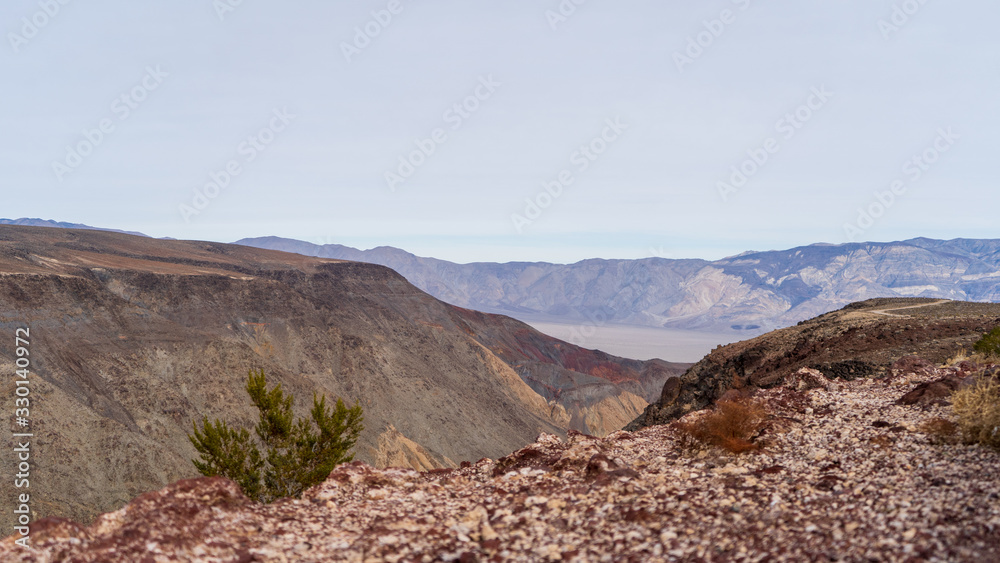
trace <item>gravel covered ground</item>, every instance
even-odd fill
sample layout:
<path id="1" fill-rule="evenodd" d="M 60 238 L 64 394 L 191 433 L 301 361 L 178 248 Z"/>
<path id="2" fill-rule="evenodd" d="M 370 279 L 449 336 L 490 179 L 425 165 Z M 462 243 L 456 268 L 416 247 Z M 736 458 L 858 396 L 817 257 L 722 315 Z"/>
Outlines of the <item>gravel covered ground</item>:
<path id="1" fill-rule="evenodd" d="M 423 473 L 399 469 L 377 470 L 359 463 L 338 468 L 325 483 L 308 491 L 303 499 L 259 507 L 248 502 L 231 482 L 219 478 L 184 481 L 138 498 L 122 510 L 103 516 L 89 529 L 54 518 L 38 523 L 32 533 L 33 550 L 14 546 L 12 536 L 0 545 L 2 561 L 668 561 L 1000 561 L 1000 454 L 982 447 L 939 443 L 917 430 L 920 423 L 934 416 L 948 416 L 946 406 L 898 406 L 895 401 L 919 384 L 939 377 L 928 373 L 889 381 L 857 380 L 805 391 L 789 386 L 758 392 L 772 414 L 761 450 L 737 456 L 692 445 L 670 426 L 656 426 L 634 433 L 618 432 L 602 440 L 574 433 L 566 442 L 549 435 L 501 460 L 484 460 L 461 469 Z"/>

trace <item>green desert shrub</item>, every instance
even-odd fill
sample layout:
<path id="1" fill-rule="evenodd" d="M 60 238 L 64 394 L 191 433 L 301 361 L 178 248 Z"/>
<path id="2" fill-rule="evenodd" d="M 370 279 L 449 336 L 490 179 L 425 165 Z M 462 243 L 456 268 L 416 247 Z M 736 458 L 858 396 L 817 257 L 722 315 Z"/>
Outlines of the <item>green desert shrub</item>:
<path id="1" fill-rule="evenodd" d="M 988 377 L 983 377 L 977 383 L 958 390 L 952 396 L 953 409 L 957 419 L 958 428 L 964 440 L 971 443 L 978 443 L 1000 449 L 1000 384 L 995 379 Z"/>
<path id="2" fill-rule="evenodd" d="M 989 356 L 1000 356 L 1000 327 L 996 327 L 985 335 L 978 341 L 974 344 L 973 349 L 977 352 Z"/>
<path id="3" fill-rule="evenodd" d="M 334 407 L 328 407 L 325 398 L 314 395 L 310 419 L 300 418 L 294 421 L 292 409 L 293 396 L 284 394 L 280 383 L 268 391 L 264 372 L 249 372 L 246 389 L 260 415 L 253 435 L 245 428 L 232 428 L 226 422 L 216 419 L 213 423 L 203 416 L 201 430 L 193 421 L 194 433 L 187 435 L 200 455 L 201 460 L 192 460 L 197 469 L 205 476 L 223 476 L 235 481 L 249 498 L 259 502 L 268 503 L 280 498 L 299 495 L 306 489 L 323 481 L 337 465 L 353 460 L 352 450 L 363 427 L 363 413 L 359 405 L 348 408 L 339 397 Z"/>

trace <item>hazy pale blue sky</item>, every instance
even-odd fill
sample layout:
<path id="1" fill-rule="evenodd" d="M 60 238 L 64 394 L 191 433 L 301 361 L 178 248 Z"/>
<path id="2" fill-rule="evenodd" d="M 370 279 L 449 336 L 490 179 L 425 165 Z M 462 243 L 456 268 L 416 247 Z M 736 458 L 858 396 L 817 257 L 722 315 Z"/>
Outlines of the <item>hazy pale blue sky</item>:
<path id="1" fill-rule="evenodd" d="M 0 8 L 4 44 L 0 50 L 0 180 L 2 217 L 37 217 L 145 232 L 151 235 L 230 242 L 248 236 L 275 235 L 365 248 L 384 244 L 455 261 L 542 260 L 564 262 L 590 257 L 719 257 L 750 249 L 784 248 L 817 242 L 999 236 L 996 168 L 1000 143 L 1000 5 L 994 1 L 886 0 L 715 0 L 697 3 L 629 0 L 390 0 L 356 1 L 175 0 L 163 2 L 8 0 Z"/>

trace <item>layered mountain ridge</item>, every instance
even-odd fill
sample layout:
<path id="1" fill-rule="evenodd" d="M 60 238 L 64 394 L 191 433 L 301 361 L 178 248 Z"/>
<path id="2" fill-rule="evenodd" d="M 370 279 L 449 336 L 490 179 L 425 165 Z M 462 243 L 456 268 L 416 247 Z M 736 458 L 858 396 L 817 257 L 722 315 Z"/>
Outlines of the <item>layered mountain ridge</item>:
<path id="1" fill-rule="evenodd" d="M 363 251 L 336 244 L 319 245 L 275 236 L 239 240 L 237 244 L 288 251 L 306 255 L 378 263 L 395 269 L 418 287 L 446 302 L 479 310 L 507 314 L 525 321 L 546 319 L 585 324 L 614 324 L 734 332 L 751 336 L 793 324 L 856 301 L 881 297 L 919 297 L 988 302 L 1000 302 L 1000 240 L 957 239 L 945 241 L 923 238 L 884 243 L 817 244 L 785 250 L 750 252 L 719 260 L 649 258 L 633 260 L 589 259 L 569 265 L 525 262 L 460 264 L 417 256 L 389 246 Z"/>
<path id="2" fill-rule="evenodd" d="M 516 320 L 449 306 L 419 290 L 393 271 L 379 265 L 324 259 L 218 243 L 160 240 L 102 231 L 0 225 L 0 326 L 8 336 L 0 339 L 0 365 L 12 374 L 16 328 L 30 327 L 33 453 L 33 516 L 62 515 L 83 522 L 146 491 L 197 474 L 190 460 L 197 455 L 187 438 L 193 421 L 205 416 L 252 427 L 257 416 L 243 388 L 248 369 L 259 369 L 296 396 L 296 413 L 304 415 L 313 392 L 359 402 L 365 410 L 365 429 L 356 448 L 357 459 L 374 464 L 402 464 L 425 470 L 505 454 L 532 441 L 542 431 L 564 435 L 569 428 L 600 435 L 618 429 L 655 397 L 666 378 L 682 373 L 688 365 L 627 360 L 571 345 L 541 334 Z M 13 507 L 13 488 L 3 488 L 4 502 Z M 13 414 L 13 381 L 4 394 Z M 11 514 L 0 515 L 0 525 L 9 525 Z"/>

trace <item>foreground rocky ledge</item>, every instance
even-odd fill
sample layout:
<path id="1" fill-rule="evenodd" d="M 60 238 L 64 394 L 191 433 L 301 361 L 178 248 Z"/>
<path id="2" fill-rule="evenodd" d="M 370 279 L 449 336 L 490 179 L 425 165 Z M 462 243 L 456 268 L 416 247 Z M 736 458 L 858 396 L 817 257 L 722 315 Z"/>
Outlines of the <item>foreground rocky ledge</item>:
<path id="1" fill-rule="evenodd" d="M 12 536 L 0 545 L 1 561 L 425 561 L 1000 561 L 1000 454 L 977 446 L 935 444 L 916 428 L 925 419 L 945 414 L 937 404 L 899 405 L 896 400 L 917 386 L 941 377 L 933 368 L 892 380 L 832 383 L 804 392 L 791 385 L 759 392 L 773 414 L 764 450 L 740 456 L 690 446 L 669 426 L 655 426 L 635 433 L 617 432 L 602 440 L 575 433 L 565 442 L 549 435 L 503 459 L 423 473 L 400 469 L 377 470 L 360 463 L 342 466 L 300 500 L 285 500 L 266 507 L 250 503 L 232 482 L 219 478 L 190 479 L 139 497 L 121 510 L 103 515 L 88 529 L 61 519 L 46 519 L 33 526 L 30 550 L 14 545 Z"/>

